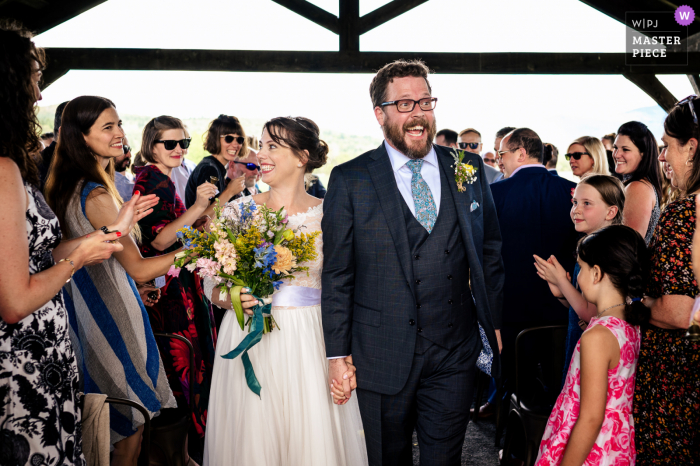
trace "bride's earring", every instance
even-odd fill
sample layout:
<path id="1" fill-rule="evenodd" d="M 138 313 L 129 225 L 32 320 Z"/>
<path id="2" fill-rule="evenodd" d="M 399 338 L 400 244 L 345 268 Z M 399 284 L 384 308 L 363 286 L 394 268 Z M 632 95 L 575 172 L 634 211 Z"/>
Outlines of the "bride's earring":
<path id="1" fill-rule="evenodd" d="M 302 164 L 300 163 L 296 166 L 299 168 L 303 167 L 302 166 Z"/>

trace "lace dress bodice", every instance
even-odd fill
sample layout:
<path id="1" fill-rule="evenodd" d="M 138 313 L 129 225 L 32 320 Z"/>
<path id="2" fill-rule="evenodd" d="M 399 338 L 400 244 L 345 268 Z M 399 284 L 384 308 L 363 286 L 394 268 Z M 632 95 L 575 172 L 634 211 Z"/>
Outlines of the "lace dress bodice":
<path id="1" fill-rule="evenodd" d="M 323 262 L 323 240 L 322 234 L 317 236 L 315 243 L 315 247 L 317 254 L 316 259 L 310 262 L 303 263 L 303 265 L 308 267 L 309 271 L 303 271 L 292 273 L 293 279 L 284 279 L 284 286 L 295 286 L 321 289 L 321 274 Z M 321 222 L 323 215 L 323 203 L 309 209 L 305 212 L 298 213 L 288 217 L 288 226 L 293 229 L 302 228 L 301 232 L 308 233 L 312 233 L 317 231 L 321 231 Z M 207 298 L 211 299 L 215 284 L 213 280 L 209 278 L 204 278 L 204 291 Z M 231 202 L 240 205 L 252 201 L 252 195 L 232 201 Z"/>

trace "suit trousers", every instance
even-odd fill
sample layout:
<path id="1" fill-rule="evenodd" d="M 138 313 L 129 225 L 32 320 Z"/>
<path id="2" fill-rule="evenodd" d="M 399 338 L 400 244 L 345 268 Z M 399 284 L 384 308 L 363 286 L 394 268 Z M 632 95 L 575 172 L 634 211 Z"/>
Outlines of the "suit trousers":
<path id="1" fill-rule="evenodd" d="M 477 333 L 476 338 L 469 338 L 452 349 L 446 349 L 432 343 L 422 354 L 414 354 L 411 370 L 406 384 L 400 392 L 394 395 L 385 395 L 358 388 L 356 391 L 364 428 L 370 466 L 412 466 L 412 433 L 416 429 L 419 445 L 421 466 L 459 466 L 472 401 L 477 358 L 481 349 L 481 343 Z"/>

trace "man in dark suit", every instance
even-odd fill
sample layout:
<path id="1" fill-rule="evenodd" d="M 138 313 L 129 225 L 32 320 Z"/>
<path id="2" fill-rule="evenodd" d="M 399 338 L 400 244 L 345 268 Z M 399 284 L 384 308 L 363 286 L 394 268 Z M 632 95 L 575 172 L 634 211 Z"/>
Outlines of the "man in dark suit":
<path id="1" fill-rule="evenodd" d="M 324 263 L 322 278 L 322 316 L 330 381 L 341 381 L 351 356 L 357 369 L 357 394 L 364 427 L 370 466 L 411 464 L 411 436 L 417 430 L 422 465 L 459 465 L 473 392 L 476 359 L 482 347 L 477 322 L 481 324 L 494 351 L 499 347 L 498 333 L 504 275 L 499 228 L 489 186 L 483 174 L 483 161 L 478 155 L 465 153 L 463 162 L 476 167 L 476 180 L 465 181 L 461 192 L 455 180 L 454 160 L 449 149 L 431 144 L 437 129 L 427 67 L 421 61 L 396 61 L 385 66 L 374 76 L 370 89 L 374 111 L 386 140 L 377 148 L 333 169 L 323 209 Z M 498 350 L 491 370 L 499 373 Z M 346 396 L 350 397 L 349 382 L 344 381 Z"/>
<path id="2" fill-rule="evenodd" d="M 521 330 L 536 326 L 563 323 L 567 322 L 567 311 L 552 295 L 546 282 L 538 277 L 534 265 L 534 254 L 544 258 L 554 255 L 567 270 L 573 271 L 576 241 L 578 237 L 570 216 L 572 193 L 576 184 L 549 172 L 543 164 L 543 144 L 537 133 L 527 128 L 517 128 L 501 139 L 499 154 L 504 167 L 506 179 L 491 186 L 503 240 L 503 259 L 506 272 L 505 277 L 503 313 L 501 332 L 503 341 L 502 365 L 505 378 L 513 381 L 515 339 Z"/>

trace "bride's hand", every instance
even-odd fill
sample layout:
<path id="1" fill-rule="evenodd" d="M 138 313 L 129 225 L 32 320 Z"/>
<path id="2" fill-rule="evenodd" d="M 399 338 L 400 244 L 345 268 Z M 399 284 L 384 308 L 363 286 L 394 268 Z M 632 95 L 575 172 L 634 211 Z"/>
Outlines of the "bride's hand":
<path id="1" fill-rule="evenodd" d="M 348 402 L 350 400 L 345 395 L 342 383 L 340 384 L 334 380 L 331 386 L 331 396 L 332 394 L 334 404 L 342 405 Z M 351 391 L 355 390 L 357 386 L 355 373 L 357 368 L 352 363 L 352 356 L 348 356 L 345 360 L 347 367 L 347 371 L 343 375 L 343 379 L 349 382 Z"/>
<path id="2" fill-rule="evenodd" d="M 241 303 L 244 313 L 251 316 L 253 315 L 252 307 L 253 309 L 257 305 L 262 305 L 263 303 L 250 294 L 250 289 L 246 288 L 243 288 L 240 295 Z"/>

